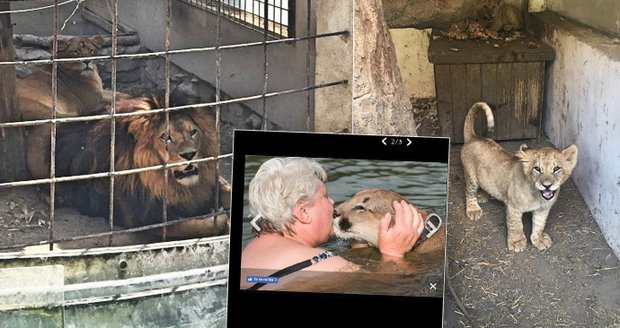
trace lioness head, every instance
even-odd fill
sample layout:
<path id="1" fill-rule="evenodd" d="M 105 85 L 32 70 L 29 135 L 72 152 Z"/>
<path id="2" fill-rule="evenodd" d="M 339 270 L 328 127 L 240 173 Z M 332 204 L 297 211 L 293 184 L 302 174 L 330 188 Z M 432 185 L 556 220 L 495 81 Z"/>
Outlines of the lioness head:
<path id="1" fill-rule="evenodd" d="M 104 39 L 100 36 L 95 36 L 91 38 L 79 36 L 58 40 L 58 58 L 77 58 L 97 56 L 103 44 Z M 83 74 L 87 74 L 97 70 L 95 62 L 91 60 L 80 62 L 62 62 L 59 66 L 63 69 Z"/>
<path id="2" fill-rule="evenodd" d="M 381 219 L 388 212 L 394 214 L 393 201 L 407 200 L 403 196 L 393 191 L 380 189 L 366 189 L 357 193 L 350 199 L 338 205 L 334 210 L 333 230 L 335 235 L 340 238 L 352 240 L 353 247 L 369 246 L 378 247 L 379 223 Z M 443 251 L 445 248 L 445 227 L 443 224 L 434 235 L 420 243 L 414 250 L 417 253 L 425 253 L 437 251 Z M 421 215 L 424 221 L 428 215 L 426 211 L 418 209 Z"/>
<path id="3" fill-rule="evenodd" d="M 526 144 L 522 144 L 519 151 L 515 154 L 522 164 L 524 173 L 532 182 L 535 187 L 540 193 L 541 197 L 546 200 L 553 200 L 560 187 L 569 177 L 577 162 L 578 149 L 574 144 L 561 151 L 549 147 L 545 147 L 538 149 L 529 149 Z"/>
<path id="4" fill-rule="evenodd" d="M 406 199 L 394 191 L 375 189 L 366 189 L 357 193 L 351 198 L 335 207 L 334 212 L 333 230 L 336 236 L 343 239 L 350 239 L 359 242 L 365 242 L 375 247 L 378 247 L 378 232 L 380 219 L 387 213 L 394 213 L 392 202 Z"/>

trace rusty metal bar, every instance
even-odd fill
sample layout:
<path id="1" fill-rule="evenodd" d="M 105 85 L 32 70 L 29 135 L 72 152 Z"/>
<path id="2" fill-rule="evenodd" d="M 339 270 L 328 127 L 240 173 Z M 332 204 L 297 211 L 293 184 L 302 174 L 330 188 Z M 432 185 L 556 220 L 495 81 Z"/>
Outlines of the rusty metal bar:
<path id="1" fill-rule="evenodd" d="M 62 238 L 46 240 L 34 243 L 26 243 L 10 245 L 0 246 L 0 251 L 9 249 L 50 244 L 74 241 L 118 235 L 146 231 L 173 225 L 184 222 L 193 220 L 206 219 L 226 214 L 226 215 L 230 215 L 230 209 L 211 213 L 204 215 L 176 219 L 165 223 L 161 223 L 126 229 L 93 234 Z"/>
<path id="2" fill-rule="evenodd" d="M 115 112 L 116 93 L 117 63 L 116 59 L 112 59 L 111 65 L 112 69 L 111 75 L 112 99 L 111 108 L 109 116 L 110 122 L 110 160 L 109 165 L 111 173 L 115 172 L 115 142 L 116 138 L 115 134 L 116 130 L 116 124 L 114 116 Z M 115 179 L 115 174 L 110 175 L 109 196 L 109 219 L 108 217 L 109 231 L 113 231 L 114 227 L 114 201 Z M 111 54 L 114 55 L 117 51 L 117 40 L 118 18 L 118 0 L 113 0 L 112 35 Z M 109 240 L 109 245 L 112 245 L 113 241 L 113 235 L 110 235 Z"/>
<path id="3" fill-rule="evenodd" d="M 189 108 L 211 107 L 213 106 L 238 103 L 260 99 L 264 97 L 268 98 L 283 95 L 340 85 L 345 85 L 350 81 L 346 80 L 337 81 L 319 84 L 296 89 L 292 89 L 251 96 L 237 98 L 207 103 L 203 103 L 179 106 L 175 106 L 167 108 L 168 112 L 178 111 Z M 109 118 L 110 114 L 97 115 L 73 117 L 39 120 L 35 120 L 16 122 L 0 123 L 0 128 L 13 127 L 40 125 L 50 123 L 62 123 L 71 122 L 94 121 Z M 141 115 L 152 115 L 167 111 L 162 107 L 161 109 L 154 109 L 146 111 L 139 111 L 127 113 L 116 113 L 112 116 L 116 118 Z"/>
<path id="4" fill-rule="evenodd" d="M 312 69 L 311 60 L 312 56 L 311 51 L 310 42 L 306 42 L 306 85 L 311 85 L 311 77 Z M 311 98 L 313 94 L 311 91 L 306 91 L 306 127 L 307 131 L 311 131 L 311 105 L 312 101 Z M 312 27 L 311 20 L 312 0 L 307 0 L 306 13 L 307 18 L 306 25 L 306 33 L 309 35 Z M 293 0 L 289 2 L 294 2 Z"/>
<path id="5" fill-rule="evenodd" d="M 180 49 L 164 51 L 160 51 L 137 54 L 121 54 L 94 56 L 77 58 L 58 58 L 54 61 L 58 63 L 67 62 L 76 62 L 88 60 L 109 59 L 126 59 L 139 58 L 160 57 L 168 54 L 172 55 L 177 54 L 191 53 L 217 50 L 217 47 L 212 46 L 210 47 L 201 47 Z M 308 40 L 344 35 L 349 35 L 350 31 L 346 30 L 341 31 L 325 33 L 309 36 L 289 38 L 275 40 L 259 41 L 240 44 L 223 45 L 218 48 L 221 50 L 238 49 L 257 46 L 286 43 L 291 43 Z M 0 62 L 0 65 L 15 65 L 38 64 L 48 64 L 53 61 L 49 59 L 40 59 L 36 60 L 32 60 L 4 62 Z"/>
<path id="6" fill-rule="evenodd" d="M 64 177 L 59 177 L 40 179 L 27 180 L 15 182 L 0 183 L 0 188 L 11 187 L 25 186 L 50 183 L 55 183 L 75 181 L 91 179 L 108 177 L 111 175 L 117 176 L 126 175 L 148 171 L 155 170 L 160 170 L 187 165 L 191 163 L 199 163 L 217 160 L 232 157 L 231 153 L 214 157 L 204 158 L 167 164 L 158 165 L 132 169 L 123 170 L 111 172 L 105 172 L 81 175 L 68 176 Z"/>
<path id="7" fill-rule="evenodd" d="M 267 124 L 268 118 L 266 104 L 266 99 L 265 94 L 267 93 L 268 77 L 268 56 L 267 52 L 268 46 L 266 45 L 269 30 L 268 23 L 269 21 L 268 16 L 269 12 L 268 7 L 268 0 L 264 0 L 264 4 L 263 31 L 263 53 L 264 57 L 263 66 L 263 81 L 262 106 L 262 123 L 261 130 L 267 130 Z"/>
<path id="8" fill-rule="evenodd" d="M 168 108 L 170 104 L 170 56 L 168 52 L 170 49 L 170 37 L 171 15 L 171 0 L 166 0 L 166 25 L 164 41 L 164 49 L 166 53 L 164 57 L 165 62 L 164 67 L 164 104 L 165 128 L 165 132 L 168 137 L 170 134 L 170 129 L 169 112 Z M 168 220 L 168 199 L 167 195 L 168 188 L 163 188 L 162 207 L 162 220 L 165 224 Z M 169 174 L 168 170 L 163 170 L 164 180 L 164 186 L 168 186 Z M 167 238 L 167 230 L 164 226 L 162 233 L 162 239 L 164 242 Z M 167 166 L 168 162 L 168 158 L 164 158 L 164 166 Z"/>
<path id="9" fill-rule="evenodd" d="M 221 2 L 218 2 L 216 24 L 216 72 L 215 95 L 216 102 L 221 101 L 221 52 L 220 48 L 221 42 Z M 221 141 L 220 143 L 221 129 L 220 121 L 221 117 L 221 105 L 215 105 L 216 117 L 215 121 L 216 145 L 216 155 L 220 155 Z M 220 184 L 216 183 L 214 202 L 215 208 L 219 208 L 220 201 L 219 197 L 220 191 Z M 218 160 L 216 163 L 215 177 L 215 181 L 218 181 L 220 167 L 220 163 Z"/>
<path id="10" fill-rule="evenodd" d="M 51 179 L 49 195 L 50 199 L 49 228 L 49 239 L 54 239 L 55 213 L 55 184 L 53 181 L 55 177 L 55 160 L 56 138 L 56 124 L 52 124 L 50 128 L 50 177 Z M 54 6 L 52 24 L 53 25 L 52 48 L 52 119 L 57 118 L 57 62 L 53 61 L 57 58 L 58 44 L 58 0 L 54 0 Z M 49 250 L 53 251 L 53 244 L 49 244 Z"/>

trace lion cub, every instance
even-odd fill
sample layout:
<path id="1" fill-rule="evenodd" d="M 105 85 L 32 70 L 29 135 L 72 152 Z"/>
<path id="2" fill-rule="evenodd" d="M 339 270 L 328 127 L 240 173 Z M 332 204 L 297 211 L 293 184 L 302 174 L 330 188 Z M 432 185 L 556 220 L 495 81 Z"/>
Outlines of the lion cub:
<path id="1" fill-rule="evenodd" d="M 501 0 L 482 0 L 477 10 L 477 20 L 488 29 L 495 32 L 520 30 L 523 26 L 523 16 L 520 10 L 515 6 L 505 3 Z"/>
<path id="2" fill-rule="evenodd" d="M 351 198 L 335 207 L 334 212 L 333 231 L 338 238 L 353 240 L 352 247 L 364 247 L 369 245 L 378 248 L 379 223 L 382 217 L 389 212 L 394 214 L 393 201 L 406 200 L 403 196 L 393 191 L 380 189 L 365 189 L 357 193 Z M 421 242 L 418 246 L 414 248 L 415 252 L 420 254 L 444 249 L 445 239 L 445 225 L 442 225 L 431 237 Z M 429 215 L 424 210 L 419 210 L 423 220 Z"/>
<path id="3" fill-rule="evenodd" d="M 467 115 L 464 126 L 464 144 L 461 151 L 461 155 L 465 176 L 466 214 L 469 219 L 478 220 L 483 214 L 477 200 L 477 192 L 480 187 L 491 196 L 506 203 L 507 241 L 508 249 L 517 252 L 525 250 L 527 241 L 523 230 L 522 215 L 526 212 L 532 212 L 533 227 L 531 237 L 532 244 L 541 251 L 552 245 L 551 237 L 543 231 L 550 209 L 556 201 L 561 186 L 569 177 L 577 162 L 578 149 L 574 144 L 561 151 L 548 147 L 537 149 L 529 149 L 525 144 L 521 145 L 520 150 L 514 153 L 509 152 L 490 139 L 477 137 L 474 130 L 474 116 L 480 109 L 485 112 L 489 131 L 493 131 L 494 123 L 492 111 L 486 103 L 478 102 L 471 107 Z"/>

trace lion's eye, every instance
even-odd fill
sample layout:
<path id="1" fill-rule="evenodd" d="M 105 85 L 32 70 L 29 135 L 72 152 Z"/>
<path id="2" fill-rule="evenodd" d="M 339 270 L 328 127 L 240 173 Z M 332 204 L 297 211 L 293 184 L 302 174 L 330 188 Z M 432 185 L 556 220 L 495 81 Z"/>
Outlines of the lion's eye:
<path id="1" fill-rule="evenodd" d="M 562 170 L 561 167 L 557 166 L 553 168 L 553 173 L 557 173 L 561 171 Z"/>
<path id="2" fill-rule="evenodd" d="M 192 129 L 189 133 L 190 137 L 194 137 L 196 136 L 198 132 L 197 129 Z"/>
<path id="3" fill-rule="evenodd" d="M 72 52 L 74 53 L 73 54 L 76 56 L 80 55 L 79 54 L 77 50 Z"/>
<path id="4" fill-rule="evenodd" d="M 92 48 L 90 51 L 91 56 L 92 55 L 96 54 L 95 53 L 95 52 Z"/>
<path id="5" fill-rule="evenodd" d="M 534 166 L 533 169 L 536 173 L 541 173 L 541 168 L 538 166 Z"/>
<path id="6" fill-rule="evenodd" d="M 353 210 L 358 211 L 364 211 L 366 210 L 364 206 L 360 205 L 356 205 L 353 209 Z"/>

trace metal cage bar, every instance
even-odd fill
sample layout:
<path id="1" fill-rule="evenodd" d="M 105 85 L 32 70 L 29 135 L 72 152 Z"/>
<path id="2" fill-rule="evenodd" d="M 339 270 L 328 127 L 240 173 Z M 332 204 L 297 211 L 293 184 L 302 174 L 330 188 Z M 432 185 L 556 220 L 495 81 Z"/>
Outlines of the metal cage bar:
<path id="1" fill-rule="evenodd" d="M 179 0 L 200 8 L 212 13 L 222 15 L 223 18 L 255 30 L 262 32 L 266 21 L 269 27 L 267 32 L 270 37 L 276 38 L 291 37 L 295 36 L 295 0 Z M 265 7 L 271 10 L 271 12 L 262 11 Z"/>
<path id="2" fill-rule="evenodd" d="M 251 0 L 251 11 L 262 10 L 264 19 L 256 19 L 255 15 L 249 15 L 253 20 L 261 24 L 263 37 L 262 41 L 221 46 L 221 20 L 237 10 L 235 15 L 240 16 L 242 12 L 245 21 L 248 14 L 248 2 L 243 0 L 243 6 L 236 6 L 237 2 L 208 0 L 179 0 L 192 4 L 205 6 L 216 2 L 215 12 L 217 17 L 217 37 L 215 46 L 170 50 L 170 32 L 172 0 L 166 0 L 166 23 L 164 51 L 135 54 L 120 54 L 117 49 L 118 27 L 118 0 L 113 0 L 112 31 L 112 50 L 110 55 L 75 58 L 57 58 L 58 20 L 58 12 L 59 0 L 55 0 L 52 59 L 3 62 L 0 65 L 43 64 L 51 64 L 56 77 L 56 68 L 59 63 L 101 59 L 110 60 L 112 69 L 111 74 L 112 101 L 110 113 L 85 116 L 60 118 L 56 117 L 56 95 L 54 99 L 52 118 L 15 122 L 0 122 L 0 129 L 51 124 L 52 142 L 50 152 L 50 178 L 0 183 L 0 188 L 50 184 L 50 239 L 34 243 L 0 246 L 0 250 L 36 245 L 49 244 L 51 250 L 54 243 L 109 236 L 110 245 L 114 235 L 163 228 L 165 241 L 166 227 L 177 223 L 200 218 L 207 218 L 229 213 L 227 209 L 208 214 L 172 220 L 168 220 L 166 206 L 166 198 L 164 195 L 163 217 L 162 222 L 118 231 L 114 231 L 114 187 L 115 177 L 154 170 L 163 170 L 164 179 L 168 179 L 168 169 L 179 166 L 216 160 L 216 177 L 219 173 L 220 160 L 231 158 L 232 154 L 220 154 L 221 106 L 256 100 L 262 101 L 263 120 L 261 129 L 267 129 L 267 99 L 300 92 L 306 93 L 306 115 L 310 116 L 310 98 L 313 90 L 347 84 L 347 79 L 312 85 L 311 70 L 310 65 L 306 66 L 306 86 L 304 87 L 268 92 L 268 47 L 283 43 L 308 42 L 321 38 L 333 37 L 350 34 L 348 30 L 297 37 L 293 37 L 294 27 L 295 1 L 287 0 L 288 10 L 284 8 L 284 0 Z M 181 110 L 198 110 L 199 107 L 214 107 L 216 112 L 217 150 L 216 156 L 179 162 L 122 170 L 115 169 L 115 119 L 136 115 L 151 115 L 164 112 L 166 119 L 166 129 L 169 129 L 169 114 Z M 108 178 L 110 182 L 109 231 L 104 233 L 91 234 L 59 239 L 54 235 L 55 203 L 55 187 L 57 183 L 91 179 Z M 55 177 L 55 167 L 56 129 L 58 123 L 93 121 L 110 119 L 110 168 L 108 172 L 79 175 Z M 117 87 L 117 59 L 154 58 L 165 58 L 164 82 L 165 96 L 165 107 L 143 112 L 117 113 L 115 106 Z M 216 66 L 215 101 L 182 106 L 170 106 L 170 57 L 175 54 L 195 53 L 213 51 L 216 55 Z M 223 100 L 221 86 L 221 51 L 227 49 L 238 49 L 262 46 L 264 56 L 263 75 L 263 88 L 260 94 Z M 275 25 L 267 18 L 276 16 L 277 10 L 281 10 L 280 14 L 286 11 L 289 23 L 287 33 L 289 37 L 275 40 L 269 40 L 273 35 Z M 311 0 L 307 0 L 308 16 L 310 15 L 312 4 Z M 52 82 L 53 94 L 57 94 L 55 77 Z M 307 59 L 311 56 L 311 47 L 307 46 Z M 309 32 L 312 18 L 308 17 L 307 23 Z M 310 130 L 310 118 L 307 117 L 307 129 Z M 219 206 L 218 199 L 215 206 Z"/>

